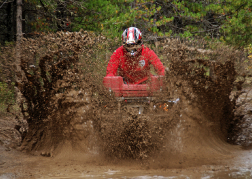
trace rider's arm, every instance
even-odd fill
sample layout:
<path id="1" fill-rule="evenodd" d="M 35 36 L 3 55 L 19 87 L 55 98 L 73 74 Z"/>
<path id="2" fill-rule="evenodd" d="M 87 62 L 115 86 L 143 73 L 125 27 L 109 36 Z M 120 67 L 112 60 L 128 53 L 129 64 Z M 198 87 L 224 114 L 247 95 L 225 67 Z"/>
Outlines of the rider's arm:
<path id="1" fill-rule="evenodd" d="M 119 64 L 120 52 L 120 51 L 118 48 L 112 55 L 109 62 L 108 63 L 107 69 L 106 72 L 106 76 L 116 76 Z"/>
<path id="2" fill-rule="evenodd" d="M 150 62 L 153 66 L 155 70 L 158 74 L 159 75 L 160 75 L 164 76 L 165 74 L 165 68 L 162 63 L 158 57 L 154 52 L 153 50 L 149 50 L 149 54 L 148 54 L 150 58 L 149 57 L 150 61 Z"/>

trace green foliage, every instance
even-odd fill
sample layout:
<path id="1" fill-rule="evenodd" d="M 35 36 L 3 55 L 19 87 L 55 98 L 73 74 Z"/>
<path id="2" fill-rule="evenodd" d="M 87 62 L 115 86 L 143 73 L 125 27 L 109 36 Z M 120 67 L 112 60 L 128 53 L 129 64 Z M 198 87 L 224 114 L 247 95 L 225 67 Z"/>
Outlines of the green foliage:
<path id="1" fill-rule="evenodd" d="M 5 44 L 3 45 L 8 46 L 13 46 L 15 44 L 12 40 L 11 42 L 5 41 Z"/>
<path id="2" fill-rule="evenodd" d="M 244 47 L 251 43 L 252 37 L 252 11 L 252 0 L 205 0 L 201 1 L 197 0 L 137 0 L 85 0 L 87 1 L 77 0 L 25 0 L 25 2 L 36 9 L 38 13 L 34 19 L 25 22 L 31 26 L 34 31 L 40 32 L 64 30 L 69 31 L 78 31 L 81 29 L 101 33 L 112 39 L 120 36 L 123 30 L 130 26 L 135 26 L 141 29 L 145 36 L 178 36 L 183 38 L 196 37 L 218 38 L 219 40 L 238 47 Z"/>
<path id="3" fill-rule="evenodd" d="M 98 0 L 86 1 L 76 0 L 72 1 L 68 0 L 51 0 L 47 1 L 41 0 L 26 1 L 25 2 L 35 7 L 40 13 L 38 13 L 36 18 L 27 22 L 32 28 L 36 32 L 45 32 L 52 31 L 54 32 L 59 30 L 70 31 L 78 31 L 81 29 L 102 33 L 108 37 L 112 38 L 117 37 L 121 34 L 121 30 L 129 26 L 133 23 L 136 11 L 131 9 L 130 4 L 132 4 L 133 0 Z"/>
<path id="4" fill-rule="evenodd" d="M 56 32 L 57 28 L 57 19 L 56 14 L 57 4 L 58 0 L 46 0 L 48 1 L 42 0 L 25 0 L 26 7 L 27 6 L 31 8 L 29 9 L 36 9 L 36 14 L 29 20 L 30 21 L 26 20 L 26 23 L 36 35 L 36 33 L 47 32 Z"/>
<path id="5" fill-rule="evenodd" d="M 251 60 L 252 58 L 252 44 L 250 44 L 247 48 L 249 56 L 248 56 Z"/>
<path id="6" fill-rule="evenodd" d="M 0 82 L 0 113 L 1 115 L 6 114 L 7 114 L 6 111 L 8 104 L 13 104 L 15 103 L 14 94 L 14 84 L 12 84 L 9 86 L 4 82 Z M 17 106 L 16 107 L 17 109 Z"/>
<path id="7" fill-rule="evenodd" d="M 73 28 L 74 31 L 78 31 L 79 29 L 83 29 L 97 32 L 101 32 L 105 35 L 112 38 L 117 37 L 121 35 L 121 31 L 123 27 L 125 27 L 130 26 L 133 21 L 136 12 L 131 10 L 129 5 L 133 0 L 128 1 L 122 0 L 95 0 L 91 1 L 87 1 L 83 2 L 84 9 L 79 8 L 78 11 L 81 16 L 74 17 Z"/>
<path id="8" fill-rule="evenodd" d="M 237 46 L 246 46 L 251 42 L 252 38 L 252 34 L 251 30 L 252 26 L 252 18 L 251 20 L 252 14 L 251 10 L 252 8 L 252 2 L 249 0 L 241 0 L 237 1 L 228 0 L 225 4 L 221 6 L 222 8 L 221 13 L 222 11 L 223 16 L 225 16 L 225 20 L 222 21 L 223 24 L 221 30 L 222 30 L 223 38 L 227 43 Z"/>
<path id="9" fill-rule="evenodd" d="M 199 1 L 183 0 L 166 0 L 162 1 L 156 0 L 157 1 L 149 0 L 136 0 L 137 4 L 135 9 L 137 12 L 139 21 L 145 21 L 144 26 L 150 31 L 155 34 L 168 36 L 172 35 L 175 36 L 179 35 L 181 37 L 186 38 L 194 36 L 217 38 L 229 44 L 240 47 L 240 46 L 244 47 L 250 43 L 252 39 L 252 34 L 251 30 L 252 24 L 252 1 L 248 0 L 210 0 Z M 172 29 L 172 33 L 166 33 Z"/>
<path id="10" fill-rule="evenodd" d="M 3 104 L 11 103 L 14 102 L 14 93 L 13 88 L 14 84 L 12 84 L 11 89 L 10 89 L 6 83 L 2 82 L 0 82 L 0 105 Z"/>

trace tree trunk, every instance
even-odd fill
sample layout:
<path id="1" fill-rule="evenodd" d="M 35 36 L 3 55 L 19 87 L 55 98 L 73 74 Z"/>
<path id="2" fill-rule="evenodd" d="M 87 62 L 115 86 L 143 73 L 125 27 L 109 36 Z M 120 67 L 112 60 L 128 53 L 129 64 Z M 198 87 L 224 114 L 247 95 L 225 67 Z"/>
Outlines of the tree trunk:
<path id="1" fill-rule="evenodd" d="M 19 45 L 22 38 L 22 0 L 17 0 L 17 14 L 16 18 L 17 32 L 17 45 Z"/>
<path id="2" fill-rule="evenodd" d="M 21 71 L 21 65 L 20 67 L 21 61 L 21 47 L 20 47 L 22 36 L 22 0 L 16 0 L 17 9 L 16 16 L 16 65 L 15 63 L 16 69 L 16 82 L 19 82 L 21 77 L 22 72 Z M 16 90 L 16 101 L 19 105 L 20 104 L 21 96 L 21 94 L 17 87 Z"/>

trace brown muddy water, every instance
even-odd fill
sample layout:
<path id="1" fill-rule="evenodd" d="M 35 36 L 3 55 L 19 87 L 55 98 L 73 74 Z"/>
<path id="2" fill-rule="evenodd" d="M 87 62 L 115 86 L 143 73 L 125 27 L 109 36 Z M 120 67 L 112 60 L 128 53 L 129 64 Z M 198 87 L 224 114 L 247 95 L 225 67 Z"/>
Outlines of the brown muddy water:
<path id="1" fill-rule="evenodd" d="M 17 151 L 1 147 L 0 178 L 2 179 L 17 178 L 82 178 L 137 178 L 141 179 L 158 178 L 177 178 L 181 179 L 188 178 L 202 178 L 206 179 L 211 178 L 237 178 L 241 179 L 248 178 L 248 179 L 252 177 L 252 158 L 251 151 L 247 150 L 237 150 L 234 146 L 232 153 L 226 155 L 222 158 L 220 158 L 211 164 L 187 167 L 169 167 L 157 168 L 157 169 L 149 167 L 148 163 L 133 161 L 108 161 L 97 154 L 88 154 L 85 156 L 79 153 L 73 158 L 73 153 L 69 152 L 69 157 L 65 156 L 65 158 L 47 158 L 40 156 L 33 156 L 21 153 Z M 169 158 L 165 159 L 169 161 Z M 148 161 L 149 164 L 152 161 Z"/>
<path id="2" fill-rule="evenodd" d="M 50 157 L 43 157 L 37 150 L 32 154 L 24 153 L 10 147 L 13 141 L 18 140 L 19 134 L 14 132 L 10 133 L 6 132 L 10 126 L 16 124 L 9 118 L 1 121 L 1 134 L 5 131 L 5 136 L 1 135 L 1 141 L 6 141 L 0 147 L 0 179 L 6 179 L 19 178 L 23 179 L 30 178 L 69 178 L 114 178 L 134 178 L 138 179 L 163 178 L 171 179 L 175 178 L 182 179 L 191 179 L 198 178 L 207 179 L 224 178 L 247 179 L 252 178 L 252 156 L 249 147 L 245 149 L 235 145 L 231 145 L 222 140 L 210 131 L 187 118 L 183 118 L 170 133 L 168 139 L 164 145 L 165 150 L 161 150 L 147 159 L 124 159 L 108 158 L 99 152 L 99 148 L 93 146 L 96 142 L 94 137 L 89 144 L 92 148 L 74 148 L 69 142 L 65 142 L 57 155 Z M 189 123 L 193 130 L 188 130 Z M 8 138 L 13 140 L 2 140 Z"/>

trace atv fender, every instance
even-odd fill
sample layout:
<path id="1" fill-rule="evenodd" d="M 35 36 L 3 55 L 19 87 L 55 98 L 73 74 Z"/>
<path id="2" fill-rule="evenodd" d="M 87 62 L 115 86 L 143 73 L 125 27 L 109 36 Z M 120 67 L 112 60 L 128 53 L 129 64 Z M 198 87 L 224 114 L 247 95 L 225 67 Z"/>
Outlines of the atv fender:
<path id="1" fill-rule="evenodd" d="M 116 97 L 148 97 L 153 96 L 154 93 L 162 90 L 163 84 L 163 76 L 151 76 L 150 78 L 150 82 L 146 84 L 124 84 L 123 82 L 123 78 L 120 76 L 106 76 L 108 77 L 104 77 L 103 82 L 104 86 L 110 91 L 113 91 Z"/>

